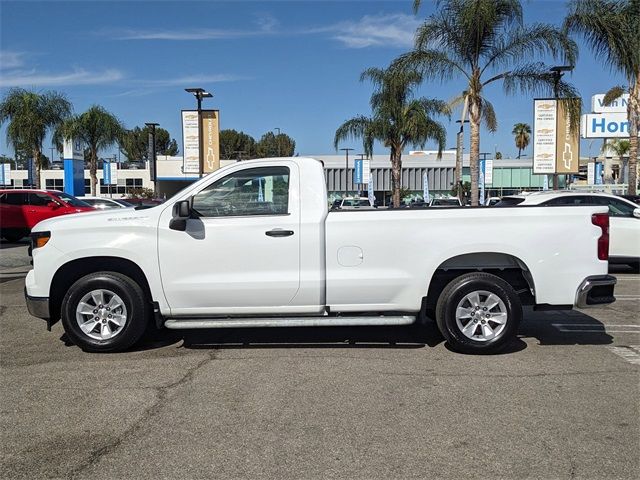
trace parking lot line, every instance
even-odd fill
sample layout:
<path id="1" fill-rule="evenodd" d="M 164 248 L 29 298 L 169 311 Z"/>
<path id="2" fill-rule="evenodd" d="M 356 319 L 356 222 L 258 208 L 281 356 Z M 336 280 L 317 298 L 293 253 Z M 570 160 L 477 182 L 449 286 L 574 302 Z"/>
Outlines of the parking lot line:
<path id="1" fill-rule="evenodd" d="M 636 345 L 629 346 L 613 346 L 607 347 L 610 351 L 619 356 L 628 362 L 636 365 L 640 365 L 640 346 Z"/>
<path id="2" fill-rule="evenodd" d="M 601 325 L 591 324 L 557 323 L 552 323 L 553 327 L 562 332 L 581 333 L 605 332 L 614 333 L 640 333 L 640 325 L 630 324 L 619 324 L 613 325 L 605 324 Z"/>

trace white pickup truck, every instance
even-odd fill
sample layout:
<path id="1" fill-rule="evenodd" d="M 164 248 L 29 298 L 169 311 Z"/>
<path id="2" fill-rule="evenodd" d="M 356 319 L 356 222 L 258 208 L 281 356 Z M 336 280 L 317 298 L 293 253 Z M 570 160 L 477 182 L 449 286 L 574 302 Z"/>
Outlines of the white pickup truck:
<path id="1" fill-rule="evenodd" d="M 304 326 L 405 325 L 431 316 L 452 348 L 465 352 L 484 353 L 499 351 L 516 336 L 524 304 L 539 309 L 567 309 L 614 302 L 615 277 L 607 275 L 608 221 L 607 206 L 549 207 L 338 210 L 329 214 L 323 164 L 311 158 L 282 158 L 240 162 L 221 169 L 197 181 L 160 206 L 144 210 L 114 210 L 61 217 L 40 222 L 32 231 L 33 268 L 26 277 L 25 295 L 30 314 L 47 320 L 48 328 L 60 318 L 68 337 L 86 351 L 121 351 L 139 341 L 149 323 L 172 329 Z"/>

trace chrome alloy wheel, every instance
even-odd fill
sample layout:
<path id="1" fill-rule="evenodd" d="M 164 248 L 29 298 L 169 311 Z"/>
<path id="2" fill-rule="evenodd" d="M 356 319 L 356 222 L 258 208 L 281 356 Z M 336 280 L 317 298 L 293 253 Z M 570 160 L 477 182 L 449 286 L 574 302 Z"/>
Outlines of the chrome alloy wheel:
<path id="1" fill-rule="evenodd" d="M 76 308 L 76 321 L 82 332 L 89 337 L 96 340 L 105 340 L 110 339 L 119 334 L 123 329 L 127 320 L 127 310 L 123 300 L 115 293 L 109 290 L 103 289 L 97 289 L 89 292 L 81 299 Z"/>
<path id="2" fill-rule="evenodd" d="M 463 297 L 456 307 L 456 322 L 458 327 L 463 334 L 470 339 L 483 342 L 491 340 L 499 335 L 504 329 L 507 323 L 508 319 L 507 309 L 505 303 L 495 294 L 488 291 L 478 290 L 470 293 Z"/>

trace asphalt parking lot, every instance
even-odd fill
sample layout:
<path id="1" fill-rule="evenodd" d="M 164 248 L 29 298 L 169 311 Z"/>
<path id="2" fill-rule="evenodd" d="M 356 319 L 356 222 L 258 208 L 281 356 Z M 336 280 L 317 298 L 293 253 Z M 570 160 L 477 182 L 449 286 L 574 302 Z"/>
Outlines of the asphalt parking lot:
<path id="1" fill-rule="evenodd" d="M 122 354 L 88 354 L 69 344 L 59 323 L 48 333 L 43 322 L 28 316 L 21 293 L 28 264 L 25 245 L 0 244 L 1 478 L 361 478 L 639 478 L 640 451 L 640 276 L 618 270 L 617 302 L 605 308 L 566 312 L 527 312 L 518 339 L 506 353 L 495 356 L 469 356 L 452 353 L 432 325 L 397 328 L 266 329 L 179 333 L 161 332 L 151 336 L 136 350 Z"/>

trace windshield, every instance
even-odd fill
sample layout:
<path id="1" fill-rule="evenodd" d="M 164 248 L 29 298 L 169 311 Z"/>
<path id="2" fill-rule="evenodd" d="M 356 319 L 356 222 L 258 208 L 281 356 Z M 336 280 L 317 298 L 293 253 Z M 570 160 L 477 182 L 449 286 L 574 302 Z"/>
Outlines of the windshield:
<path id="1" fill-rule="evenodd" d="M 59 192 L 55 191 L 50 193 L 58 198 L 68 205 L 75 207 L 91 207 L 91 205 L 72 196 L 63 192 Z"/>
<path id="2" fill-rule="evenodd" d="M 434 199 L 432 205 L 437 206 L 460 206 L 459 200 L 455 199 Z"/>
<path id="3" fill-rule="evenodd" d="M 343 201 L 342 206 L 355 207 L 370 206 L 368 199 L 349 199 Z"/>

